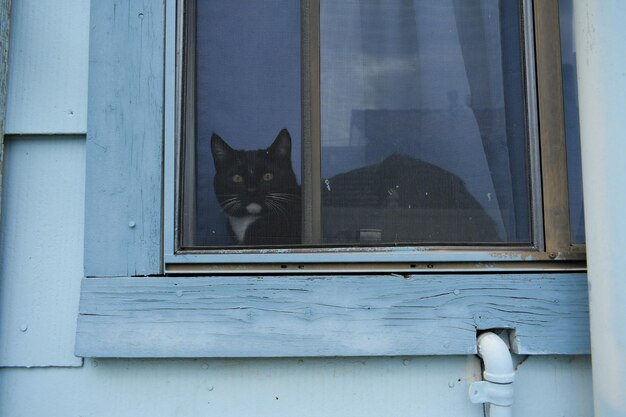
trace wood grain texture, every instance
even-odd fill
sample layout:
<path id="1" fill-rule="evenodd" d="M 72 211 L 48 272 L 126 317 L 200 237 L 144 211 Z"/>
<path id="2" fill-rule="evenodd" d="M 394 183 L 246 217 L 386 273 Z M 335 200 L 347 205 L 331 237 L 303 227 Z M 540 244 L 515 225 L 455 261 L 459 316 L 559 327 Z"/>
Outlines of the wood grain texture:
<path id="1" fill-rule="evenodd" d="M 0 203 L 2 199 L 2 192 L 3 182 L 2 178 L 3 174 L 4 143 L 6 104 L 7 79 L 8 67 L 8 55 L 10 34 L 11 8 L 11 0 L 0 0 Z M 0 204 L 0 219 L 2 213 Z"/>
<path id="2" fill-rule="evenodd" d="M 6 137 L 5 182 L 0 239 L 0 366 L 23 367 L 46 366 L 81 366 L 82 360 L 73 355 L 82 267 L 84 192 L 84 136 L 56 137 L 21 137 Z"/>
<path id="3" fill-rule="evenodd" d="M 476 329 L 504 328 L 515 329 L 514 346 L 519 354 L 587 354 L 589 346 L 586 274 L 564 274 L 512 275 L 494 274 L 490 275 L 368 276 L 301 277 L 232 277 L 174 278 L 108 278 L 83 280 L 76 348 L 77 355 L 96 357 L 269 357 L 294 356 L 447 355 L 476 353 Z"/>
<path id="4" fill-rule="evenodd" d="M 109 1 L 92 0 L 91 5 L 91 20 L 87 148 L 85 251 L 85 276 L 121 276 L 158 274 L 161 269 L 161 209 L 163 121 L 164 33 L 164 3 L 158 0 L 128 1 L 119 0 Z"/>
<path id="5" fill-rule="evenodd" d="M 7 111 L 6 130 L 7 134 L 84 134 L 86 130 L 87 110 L 87 86 L 89 31 L 89 2 L 85 0 L 22 0 L 13 2 L 9 77 L 10 81 L 7 97 Z"/>

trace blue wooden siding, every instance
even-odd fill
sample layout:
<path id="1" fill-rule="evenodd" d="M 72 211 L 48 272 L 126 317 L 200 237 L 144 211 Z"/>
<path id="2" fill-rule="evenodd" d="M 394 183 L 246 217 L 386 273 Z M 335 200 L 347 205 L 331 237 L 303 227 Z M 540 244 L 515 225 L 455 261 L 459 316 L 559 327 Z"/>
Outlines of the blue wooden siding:
<path id="1" fill-rule="evenodd" d="M 85 57 L 88 51 L 89 3 L 84 0 L 14 0 L 12 6 L 12 19 L 16 24 L 12 25 L 9 76 L 10 80 L 7 98 L 7 109 L 6 130 L 7 134 L 69 134 L 85 133 L 87 120 L 87 79 L 88 63 Z"/>
<path id="2" fill-rule="evenodd" d="M 85 180 L 84 137 L 47 135 L 39 138 L 10 138 L 5 190 L 10 189 L 13 208 L 6 208 L 21 227 L 7 239 L 5 233 L 0 251 L 0 315 L 11 319 L 0 320 L 0 334 L 12 337 L 7 349 L 0 349 L 0 360 L 11 358 L 11 364 L 4 362 L 0 370 L 0 416 L 27 416 L 158 417 L 211 415 L 226 417 L 258 416 L 287 417 L 398 416 L 482 417 L 482 407 L 467 402 L 467 388 L 480 374 L 480 364 L 474 355 L 440 357 L 243 359 L 145 360 L 87 359 L 82 367 L 67 367 L 79 363 L 73 355 L 73 329 L 78 311 L 79 283 L 83 262 L 82 237 L 84 225 L 78 201 Z M 554 416 L 589 417 L 592 413 L 589 357 L 520 356 L 518 360 L 514 417 L 550 417 Z M 13 24 L 18 27 L 16 44 L 24 45 L 23 55 L 63 61 L 65 68 L 78 63 L 86 69 L 88 60 L 85 49 L 74 49 L 71 42 L 56 50 L 56 56 L 39 50 L 41 43 L 27 42 L 19 37 L 79 38 L 85 40 L 89 37 L 87 19 L 82 13 L 89 9 L 88 0 L 15 0 L 15 5 L 31 9 L 14 15 Z M 34 133 L 40 118 L 37 103 L 20 106 L 21 133 Z M 86 97 L 85 75 L 68 84 L 49 78 L 49 84 L 36 84 L 60 97 L 71 89 L 81 89 Z M 50 18 L 46 24 L 26 16 L 40 15 L 36 8 L 68 10 L 74 24 Z M 55 63 L 40 61 L 32 75 L 45 78 Z M 50 115 L 51 125 L 69 126 L 61 111 Z M 80 134 L 85 129 L 62 127 L 65 133 Z M 23 100 L 36 99 L 38 91 L 31 91 Z M 83 102 L 77 114 L 87 114 L 87 107 Z M 37 166 L 25 162 L 31 157 L 39 159 Z M 37 204 L 45 206 L 45 210 L 32 212 Z M 34 190 L 28 191 L 21 186 L 27 182 Z M 13 71 L 27 71 L 12 63 Z M 27 332 L 20 331 L 23 323 L 27 323 Z M 127 0 L 125 8 L 137 3 Z"/>
<path id="3" fill-rule="evenodd" d="M 109 417 L 194 417 L 198 416 L 247 417 L 484 417 L 482 405 L 467 402 L 468 384 L 479 377 L 480 365 L 476 357 L 457 357 L 310 359 L 201 360 L 87 360 L 82 369 L 6 369 L 0 371 L 0 415 L 61 417 L 74 416 Z M 518 366 L 513 417 L 588 417 L 592 416 L 588 358 L 574 357 L 531 357 Z"/>
<path id="4" fill-rule="evenodd" d="M 4 144 L 5 123 L 6 105 L 6 101 L 8 65 L 8 56 L 10 32 L 10 20 L 11 0 L 4 0 L 0 2 L 0 195 L 2 192 L 2 178 L 3 166 Z"/>
<path id="5" fill-rule="evenodd" d="M 78 366 L 83 362 L 72 354 L 82 273 L 82 259 L 84 192 L 84 142 L 83 136 L 63 137 L 8 137 L 5 143 L 5 157 L 2 217 L 0 233 L 0 355 L 0 366 Z"/>
<path id="6" fill-rule="evenodd" d="M 161 210 L 163 131 L 164 21 L 165 6 L 163 1 L 148 0 L 138 1 L 118 0 L 110 1 L 92 0 L 91 13 L 88 119 L 86 154 L 86 182 L 85 235 L 85 276 L 117 276 L 158 274 L 161 270 Z"/>

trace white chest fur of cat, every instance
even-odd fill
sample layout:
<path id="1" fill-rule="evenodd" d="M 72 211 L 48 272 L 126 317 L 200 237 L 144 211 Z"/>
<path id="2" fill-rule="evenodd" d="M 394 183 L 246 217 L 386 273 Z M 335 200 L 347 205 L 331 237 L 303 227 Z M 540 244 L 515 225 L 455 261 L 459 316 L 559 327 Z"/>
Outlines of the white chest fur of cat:
<path id="1" fill-rule="evenodd" d="M 249 226 L 257 220 L 260 216 L 249 215 L 251 216 L 238 217 L 230 216 L 229 215 L 229 219 L 232 230 L 237 239 L 237 243 L 242 243 L 244 240 L 246 232 Z"/>
<path id="2" fill-rule="evenodd" d="M 236 236 L 238 243 L 242 243 L 244 240 L 246 232 L 249 226 L 257 220 L 261 216 L 257 215 L 262 209 L 261 206 L 255 203 L 247 205 L 246 210 L 252 214 L 242 217 L 228 216 L 231 227 L 235 236 Z"/>

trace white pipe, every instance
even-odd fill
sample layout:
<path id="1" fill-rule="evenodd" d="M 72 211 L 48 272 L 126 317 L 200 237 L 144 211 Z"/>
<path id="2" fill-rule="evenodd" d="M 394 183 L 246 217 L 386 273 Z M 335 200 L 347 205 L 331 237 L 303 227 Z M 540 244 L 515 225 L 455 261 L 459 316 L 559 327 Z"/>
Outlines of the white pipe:
<path id="1" fill-rule="evenodd" d="M 506 406 L 506 407 L 493 404 L 489 404 L 488 407 L 489 407 L 487 417 L 511 417 L 512 415 L 512 410 L 510 406 Z"/>
<path id="2" fill-rule="evenodd" d="M 493 333 L 489 332 L 480 335 L 477 340 L 478 354 L 482 359 L 484 364 L 483 381 L 476 382 L 470 385 L 470 389 L 469 393 L 470 399 L 473 403 L 487 403 L 487 417 L 512 417 L 513 391 L 513 382 L 515 378 L 515 372 L 511 355 L 508 346 L 500 337 Z"/>
<path id="3" fill-rule="evenodd" d="M 478 348 L 478 355 L 483 359 L 484 365 L 484 369 L 483 376 L 485 380 L 501 384 L 513 383 L 515 376 L 515 372 L 511 355 L 508 347 L 504 341 L 498 336 L 491 332 L 487 332 L 480 335 L 477 340 Z"/>

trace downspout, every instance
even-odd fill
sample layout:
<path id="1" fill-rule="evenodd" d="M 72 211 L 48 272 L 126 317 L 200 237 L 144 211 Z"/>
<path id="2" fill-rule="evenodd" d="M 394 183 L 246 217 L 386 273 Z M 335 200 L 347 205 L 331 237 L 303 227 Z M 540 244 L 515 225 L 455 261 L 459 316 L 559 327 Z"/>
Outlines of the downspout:
<path id="1" fill-rule="evenodd" d="M 480 335 L 477 340 L 478 352 L 479 357 L 483 360 L 484 366 L 483 376 L 484 380 L 472 383 L 469 390 L 469 397 L 471 402 L 476 403 L 486 403 L 486 417 L 512 417 L 513 391 L 513 382 L 515 378 L 515 372 L 511 355 L 508 347 L 504 341 L 498 336 L 491 332 L 487 332 Z"/>
<path id="2" fill-rule="evenodd" d="M 626 116 L 626 26 L 623 21 L 626 14 L 626 2 L 622 0 L 574 0 L 574 24 L 576 45 L 582 161 L 583 183 L 590 312 L 591 355 L 593 380 L 594 412 L 595 417 L 622 417 L 626 415 L 626 258 L 624 254 L 626 246 Z"/>

